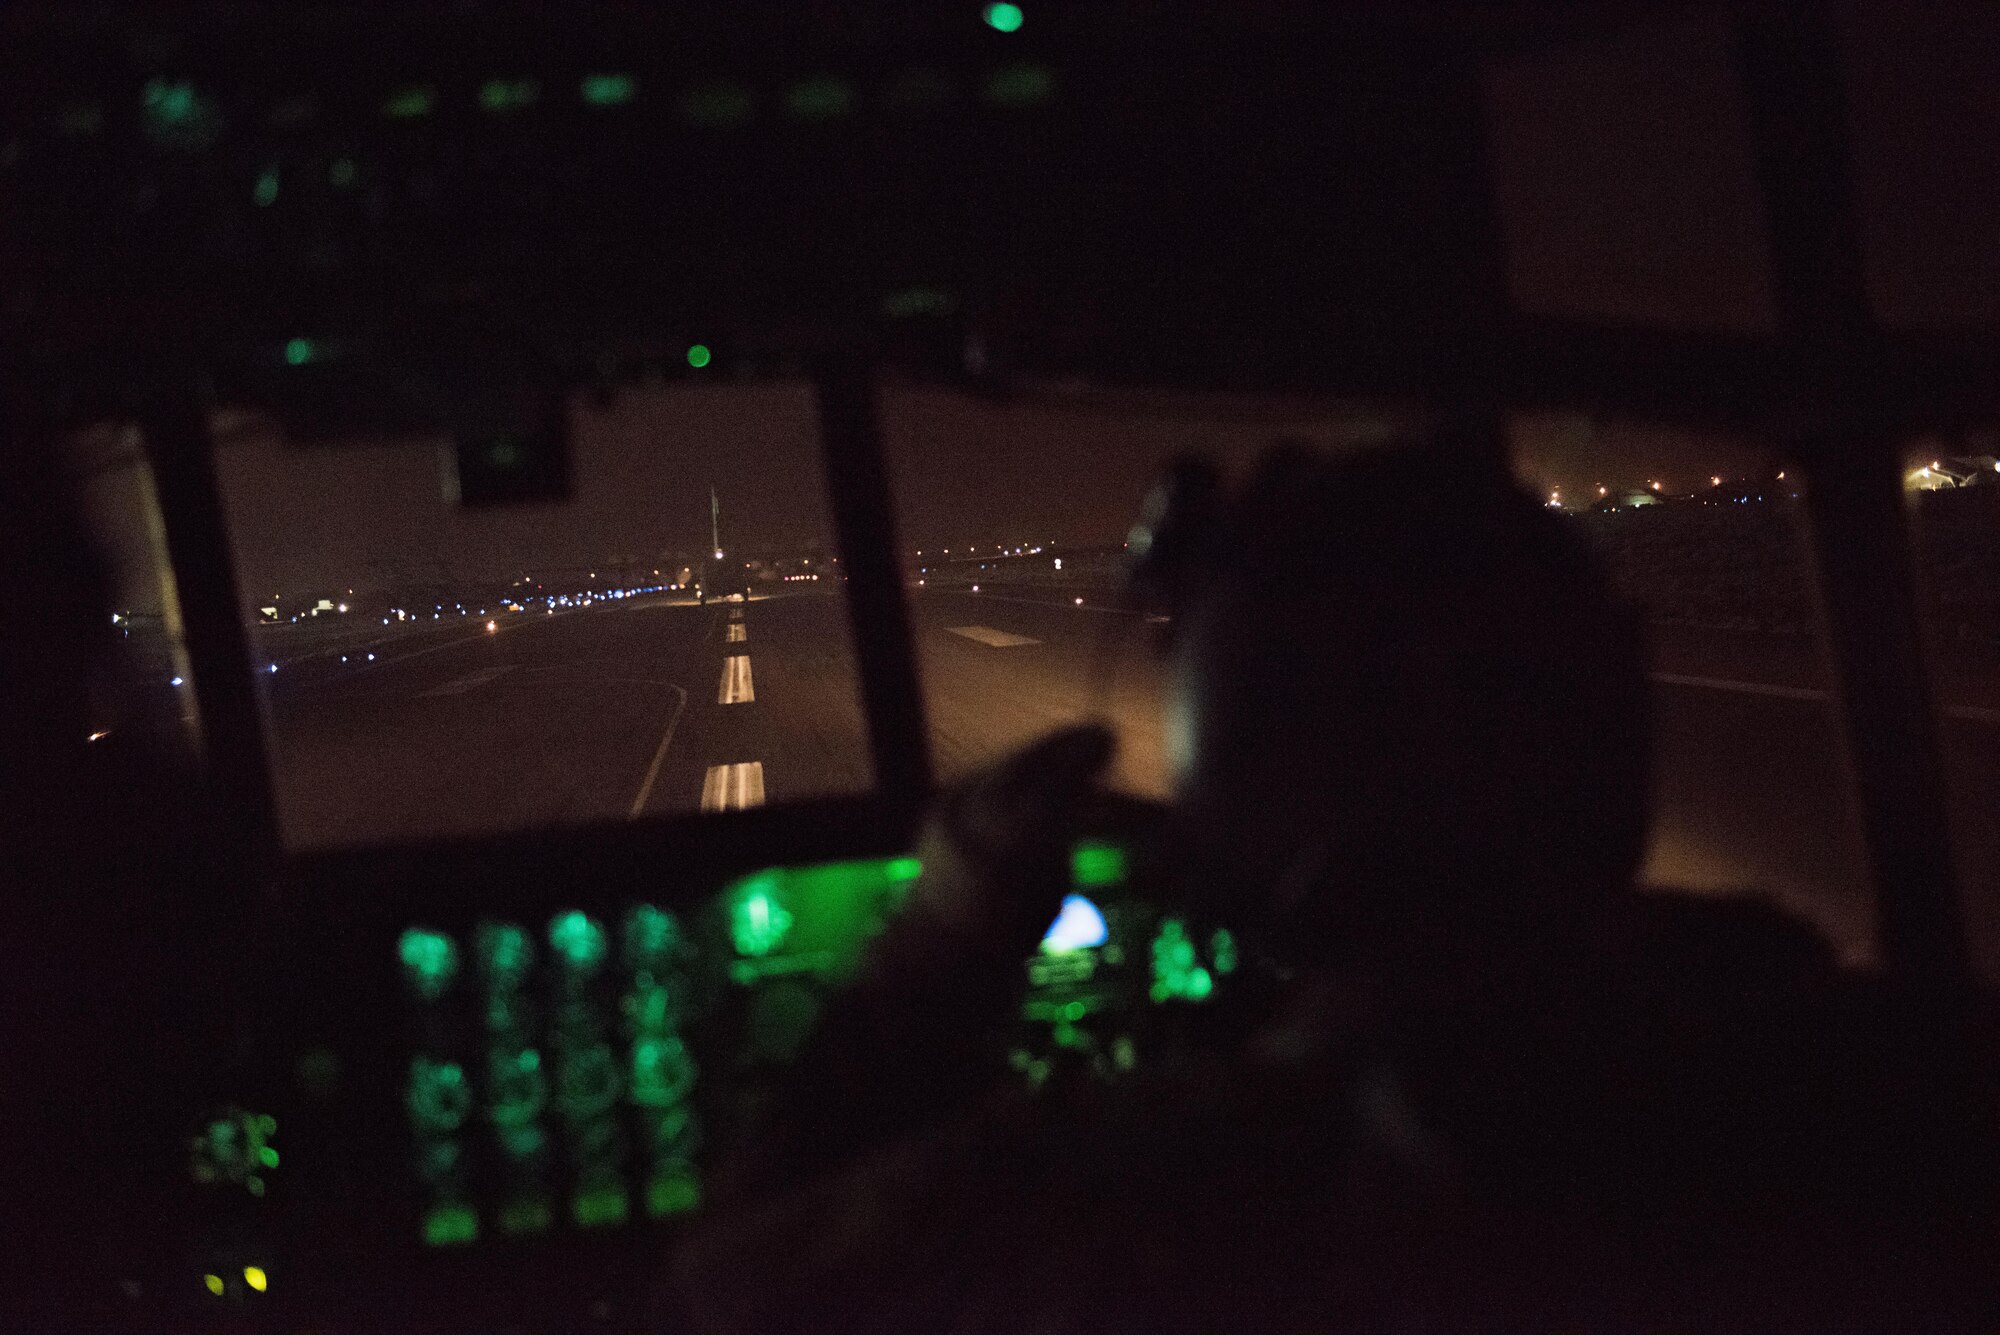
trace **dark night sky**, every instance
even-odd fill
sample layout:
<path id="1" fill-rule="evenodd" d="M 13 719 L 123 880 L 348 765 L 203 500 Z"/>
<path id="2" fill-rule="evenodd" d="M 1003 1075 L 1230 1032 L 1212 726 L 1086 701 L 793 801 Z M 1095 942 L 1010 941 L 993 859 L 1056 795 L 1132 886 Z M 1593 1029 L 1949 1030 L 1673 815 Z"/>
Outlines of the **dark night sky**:
<path id="1" fill-rule="evenodd" d="M 301 450 L 260 432 L 239 433 L 222 451 L 222 468 L 248 594 L 359 582 L 397 568 L 418 579 L 439 568 L 468 577 L 705 546 L 708 484 L 724 495 L 725 545 L 774 549 L 824 543 L 827 529 L 810 394 L 803 385 L 713 385 L 640 390 L 577 418 L 576 499 L 561 507 L 459 512 L 442 503 L 436 442 L 366 442 Z M 1530 311 L 1605 322 L 1758 331 L 1773 321 L 1749 154 L 1726 31 L 1699 18 L 1631 31 L 1490 71 L 1489 128 L 1513 300 Z M 2000 316 L 2000 83 L 1990 76 L 2000 44 L 2000 11 L 1966 7 L 1912 16 L 1853 6 L 1844 33 L 1869 287 L 1879 315 L 1889 324 L 1967 324 Z M 1140 403 L 981 403 L 937 389 L 891 391 L 883 410 L 908 546 L 1006 541 L 1113 542 L 1122 537 L 1150 476 L 1175 449 L 1208 448 L 1239 461 L 1280 433 L 1350 441 L 1369 429 L 1310 406 L 1232 402 L 1195 407 L 1159 395 Z M 1549 418 L 1516 423 L 1517 470 L 1532 487 L 1580 499 L 1600 482 L 1692 488 L 1712 472 L 1742 475 L 1770 462 L 1749 442 L 1618 423 Z"/>

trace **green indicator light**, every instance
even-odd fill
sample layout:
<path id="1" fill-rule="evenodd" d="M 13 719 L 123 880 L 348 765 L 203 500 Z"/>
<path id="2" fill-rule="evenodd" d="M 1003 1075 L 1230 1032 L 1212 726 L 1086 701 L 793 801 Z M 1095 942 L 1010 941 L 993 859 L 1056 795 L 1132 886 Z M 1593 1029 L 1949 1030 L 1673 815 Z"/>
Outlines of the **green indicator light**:
<path id="1" fill-rule="evenodd" d="M 657 963 L 677 949 L 680 943 L 679 925 L 673 916 L 653 906 L 641 904 L 628 911 L 624 926 L 625 955 L 628 963 L 636 967 L 643 962 Z"/>
<path id="2" fill-rule="evenodd" d="M 534 944 L 524 928 L 510 923 L 483 923 L 475 930 L 474 947 L 480 966 L 497 989 L 510 989 L 519 984 L 534 963 Z"/>
<path id="3" fill-rule="evenodd" d="M 386 117 L 398 119 L 413 119 L 429 115 L 434 108 L 436 97 L 435 89 L 429 86 L 414 86 L 397 91 L 386 100 L 382 110 Z"/>
<path id="4" fill-rule="evenodd" d="M 279 1165 L 280 1157 L 277 1150 L 266 1145 L 259 1152 L 259 1159 L 264 1167 L 274 1169 Z"/>
<path id="5" fill-rule="evenodd" d="M 1074 885 L 1080 889 L 1115 885 L 1125 881 L 1127 860 L 1124 849 L 1117 845 L 1100 841 L 1084 841 L 1075 846 L 1072 857 L 1072 875 Z"/>
<path id="6" fill-rule="evenodd" d="M 499 1126 L 496 1135 L 503 1152 L 510 1157 L 520 1159 L 531 1158 L 542 1151 L 546 1143 L 546 1136 L 539 1125 L 530 1124 L 515 1126 Z"/>
<path id="7" fill-rule="evenodd" d="M 732 915 L 732 936 L 737 952 L 742 956 L 759 957 L 767 955 L 780 946 L 793 923 L 793 915 L 784 909 L 760 883 L 775 881 L 776 874 L 772 873 L 752 883 L 759 887 L 751 889 L 738 900 Z"/>
<path id="8" fill-rule="evenodd" d="M 585 103 L 596 106 L 615 106 L 630 103 L 636 95 L 636 80 L 630 74 L 614 73 L 599 73 L 585 76 L 581 82 L 580 95 Z"/>
<path id="9" fill-rule="evenodd" d="M 311 339 L 295 338 L 287 342 L 284 349 L 284 355 L 286 363 L 293 366 L 305 365 L 317 357 L 317 346 Z"/>
<path id="10" fill-rule="evenodd" d="M 203 1276 L 204 1285 L 209 1292 L 216 1296 L 222 1296 L 225 1291 L 225 1281 L 217 1274 L 210 1273 Z"/>
<path id="11" fill-rule="evenodd" d="M 428 929 L 410 928 L 399 938 L 398 953 L 412 988 L 426 1001 L 437 1000 L 450 986 L 458 972 L 458 951 L 448 936 Z M 287 360 L 295 366 L 310 358 L 310 345 L 304 340 L 294 339 L 287 347 Z"/>
<path id="12" fill-rule="evenodd" d="M 810 121 L 824 121 L 844 116 L 850 111 L 854 100 L 854 91 L 849 83 L 830 77 L 818 77 L 795 85 L 786 95 L 787 107 L 793 118 Z"/>
<path id="13" fill-rule="evenodd" d="M 606 935 L 601 925 L 580 911 L 569 911 L 555 915 L 547 929 L 550 946 L 568 967 L 579 972 L 591 972 L 604 958 L 607 951 Z"/>
<path id="14" fill-rule="evenodd" d="M 630 1098 L 633 1103 L 644 1106 L 659 1107 L 673 1104 L 684 1098 L 693 1085 L 696 1075 L 694 1063 L 684 1043 L 677 1036 L 642 1038 L 634 1042 L 632 1050 L 632 1078 Z"/>
<path id="15" fill-rule="evenodd" d="M 262 1197 L 265 1193 L 265 1184 L 261 1176 L 253 1176 L 246 1179 L 246 1187 L 253 1197 Z"/>
<path id="16" fill-rule="evenodd" d="M 256 1128 L 260 1135 L 267 1137 L 275 1134 L 277 1130 L 277 1122 L 274 1116 L 266 1114 L 259 1116 L 256 1120 Z"/>
<path id="17" fill-rule="evenodd" d="M 338 188 L 346 188 L 352 186 L 357 176 L 357 167 L 352 159 L 342 158 L 332 163 L 329 168 L 329 183 Z"/>
<path id="18" fill-rule="evenodd" d="M 475 1241 L 478 1235 L 478 1215 L 472 1207 L 460 1204 L 438 1206 L 425 1217 L 422 1227 L 422 1238 L 425 1244 L 433 1246 L 459 1245 Z"/>
<path id="19" fill-rule="evenodd" d="M 690 1212 L 698 1207 L 700 1202 L 700 1190 L 698 1182 L 688 1176 L 676 1174 L 655 1179 L 648 1184 L 646 1191 L 646 1211 L 653 1218 Z"/>
<path id="20" fill-rule="evenodd" d="M 259 175 L 253 190 L 253 202 L 260 207 L 267 207 L 274 203 L 278 197 L 280 185 L 280 178 L 277 169 L 268 169 Z"/>
<path id="21" fill-rule="evenodd" d="M 1215 973 L 1219 975 L 1226 975 L 1233 972 L 1238 964 L 1237 946 L 1233 934 L 1226 929 L 1218 929 L 1212 934 L 1210 954 Z"/>
<path id="22" fill-rule="evenodd" d="M 143 104 L 149 117 L 162 124 L 183 124 L 192 120 L 198 112 L 198 100 L 192 85 L 183 81 L 170 82 L 162 79 L 154 79 L 147 82 L 142 91 Z"/>
<path id="23" fill-rule="evenodd" d="M 564 1116 L 574 1123 L 601 1116 L 616 1102 L 620 1088 L 619 1072 L 610 1047 L 604 1044 L 595 1044 L 567 1056 L 559 1062 L 558 1102 Z"/>
<path id="24" fill-rule="evenodd" d="M 243 1271 L 244 1279 L 249 1288 L 257 1292 L 265 1292 L 268 1287 L 268 1277 L 266 1273 L 261 1267 L 253 1266 L 246 1266 Z"/>
<path id="25" fill-rule="evenodd" d="M 546 1201 L 531 1199 L 511 1202 L 502 1209 L 496 1221 L 499 1231 L 512 1237 L 546 1232 L 552 1223 L 552 1212 Z"/>
<path id="26" fill-rule="evenodd" d="M 473 1092 L 461 1066 L 454 1062 L 437 1062 L 421 1057 L 413 1059 L 407 1100 L 412 1120 L 423 1130 L 449 1133 L 462 1125 L 471 1110 Z"/>
<path id="27" fill-rule="evenodd" d="M 1046 103 L 1053 98 L 1055 91 L 1055 74 L 1049 67 L 1037 64 L 1019 64 L 998 69 L 985 83 L 984 94 L 987 101 L 997 106 L 1022 107 Z"/>
<path id="28" fill-rule="evenodd" d="M 1063 1006 L 1062 1015 L 1065 1020 L 1073 1022 L 1083 1019 L 1087 1013 L 1087 1005 L 1081 1001 L 1072 1001 Z"/>
<path id="29" fill-rule="evenodd" d="M 682 119 L 691 124 L 716 128 L 732 128 L 746 124 L 754 117 L 755 101 L 752 92 L 738 84 L 718 83 L 699 86 L 689 90 L 680 101 L 679 110 Z"/>
<path id="30" fill-rule="evenodd" d="M 686 355 L 688 364 L 692 367 L 698 369 L 703 368 L 710 364 L 712 357 L 711 351 L 706 345 L 698 343 L 689 347 Z"/>
<path id="31" fill-rule="evenodd" d="M 493 79 L 482 85 L 479 95 L 480 106 L 489 112 L 500 113 L 515 111 L 531 106 L 539 99 L 540 87 L 537 81 L 530 79 Z"/>
<path id="32" fill-rule="evenodd" d="M 984 8 L 983 17 L 988 26 L 999 32 L 1012 33 L 1020 29 L 1024 21 L 1024 14 L 1019 6 L 1009 3 L 991 3 Z"/>
<path id="33" fill-rule="evenodd" d="M 893 882 L 915 881 L 922 873 L 922 861 L 912 855 L 888 860 L 883 866 L 883 872 L 886 878 Z"/>
<path id="34" fill-rule="evenodd" d="M 628 1194 L 622 1186 L 612 1186 L 597 1189 L 577 1196 L 572 1203 L 572 1216 L 578 1225 L 584 1227 L 597 1227 L 619 1224 L 628 1220 L 630 1207 Z"/>
<path id="35" fill-rule="evenodd" d="M 541 1054 L 532 1047 L 513 1053 L 498 1049 L 489 1054 L 489 1118 L 501 1128 L 519 1127 L 533 1122 L 545 1106 L 547 1095 L 547 1080 L 541 1069 Z"/>
<path id="36" fill-rule="evenodd" d="M 1169 919 L 1163 922 L 1151 947 L 1153 979 L 1148 995 L 1155 1003 L 1175 999 L 1198 1002 L 1209 996 L 1213 991 L 1214 981 L 1208 970 L 1197 965 L 1194 944 L 1187 938 L 1184 924 L 1179 919 Z"/>

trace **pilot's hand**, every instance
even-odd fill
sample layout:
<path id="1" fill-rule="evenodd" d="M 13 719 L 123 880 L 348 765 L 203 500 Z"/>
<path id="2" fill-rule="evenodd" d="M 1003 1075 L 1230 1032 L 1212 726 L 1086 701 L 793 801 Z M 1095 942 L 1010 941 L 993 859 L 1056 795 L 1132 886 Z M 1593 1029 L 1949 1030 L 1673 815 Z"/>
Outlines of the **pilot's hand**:
<path id="1" fill-rule="evenodd" d="M 918 853 L 924 869 L 904 910 L 909 918 L 948 935 L 957 947 L 1016 962 L 1030 952 L 1057 914 L 1069 882 L 1068 862 L 1081 813 L 1114 751 L 1114 737 L 1102 726 L 1087 725 L 1060 730 L 972 777 L 941 800 L 918 839 Z"/>

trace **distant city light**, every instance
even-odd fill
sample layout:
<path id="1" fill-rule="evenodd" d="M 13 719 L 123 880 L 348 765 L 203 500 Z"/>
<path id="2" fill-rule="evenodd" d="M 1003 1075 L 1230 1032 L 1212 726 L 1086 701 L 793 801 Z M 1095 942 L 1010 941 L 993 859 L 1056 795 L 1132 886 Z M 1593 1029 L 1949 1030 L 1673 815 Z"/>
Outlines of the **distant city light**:
<path id="1" fill-rule="evenodd" d="M 276 662 L 272 662 L 267 665 L 267 673 L 274 674 L 278 670 L 278 666 Z"/>
<path id="2" fill-rule="evenodd" d="M 1720 486 L 1723 480 L 1718 476 L 1712 475 L 1710 480 L 1712 486 Z"/>
<path id="3" fill-rule="evenodd" d="M 1081 607 L 1085 601 L 1081 596 L 1074 599 L 1074 605 Z"/>
<path id="4" fill-rule="evenodd" d="M 349 609 L 347 604 L 343 603 L 337 605 L 337 611 L 340 613 L 347 613 Z"/>
<path id="5" fill-rule="evenodd" d="M 690 346 L 686 354 L 688 363 L 692 368 L 701 369 L 709 365 L 712 358 L 711 350 L 704 344 L 697 343 Z"/>
<path id="6" fill-rule="evenodd" d="M 488 620 L 485 625 L 485 628 L 488 633 L 497 633 L 497 623 L 492 620 Z"/>
<path id="7" fill-rule="evenodd" d="M 1023 26 L 1024 16 L 1022 9 L 1014 3 L 991 3 L 985 7 L 983 17 L 988 26 L 999 32 L 1010 33 L 1017 31 Z"/>

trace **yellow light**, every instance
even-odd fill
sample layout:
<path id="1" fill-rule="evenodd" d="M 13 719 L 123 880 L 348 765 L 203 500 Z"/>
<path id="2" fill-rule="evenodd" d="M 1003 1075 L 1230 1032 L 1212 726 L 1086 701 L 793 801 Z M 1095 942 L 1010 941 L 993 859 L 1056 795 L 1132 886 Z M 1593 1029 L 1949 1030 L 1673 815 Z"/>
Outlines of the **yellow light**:
<path id="1" fill-rule="evenodd" d="M 110 735 L 109 730 L 98 730 L 89 734 L 88 739 L 91 743 L 102 739 Z"/>
<path id="2" fill-rule="evenodd" d="M 1941 461 L 1933 460 L 1930 467 L 1934 469 L 1941 467 Z"/>
<path id="3" fill-rule="evenodd" d="M 485 627 L 488 633 L 497 633 L 497 623 L 492 620 L 488 620 Z"/>
<path id="4" fill-rule="evenodd" d="M 1722 485 L 1721 484 L 1722 479 L 1718 476 L 1711 475 L 1711 485 L 1716 486 Z"/>
<path id="5" fill-rule="evenodd" d="M 220 1296 L 224 1293 L 225 1285 L 221 1276 L 211 1273 L 204 1276 L 204 1285 L 212 1295 Z"/>
<path id="6" fill-rule="evenodd" d="M 246 1284 L 252 1289 L 259 1292 L 263 1292 L 267 1289 L 268 1281 L 265 1271 L 255 1266 L 246 1266 L 243 1273 Z"/>
<path id="7" fill-rule="evenodd" d="M 1777 473 L 1777 480 L 1784 480 L 1786 475 L 1782 470 Z"/>
<path id="8" fill-rule="evenodd" d="M 1608 490 L 1605 486 L 1600 485 L 1598 489 L 1600 496 L 1606 495 Z"/>

